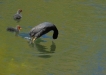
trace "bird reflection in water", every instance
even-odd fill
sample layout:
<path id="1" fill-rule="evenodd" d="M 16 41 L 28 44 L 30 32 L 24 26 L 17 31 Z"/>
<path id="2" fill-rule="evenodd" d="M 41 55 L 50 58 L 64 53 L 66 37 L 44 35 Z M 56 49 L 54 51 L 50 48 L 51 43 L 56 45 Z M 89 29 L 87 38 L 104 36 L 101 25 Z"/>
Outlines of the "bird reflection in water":
<path id="1" fill-rule="evenodd" d="M 40 53 L 38 54 L 40 54 L 39 57 L 47 58 L 51 57 L 50 53 L 54 53 L 56 49 L 56 46 L 54 42 L 52 40 L 52 43 L 50 47 L 50 51 L 47 51 L 47 50 L 46 46 L 41 45 L 40 42 L 46 42 L 40 38 L 38 39 L 37 39 L 35 43 L 33 43 L 29 44 L 29 46 L 37 49 Z"/>

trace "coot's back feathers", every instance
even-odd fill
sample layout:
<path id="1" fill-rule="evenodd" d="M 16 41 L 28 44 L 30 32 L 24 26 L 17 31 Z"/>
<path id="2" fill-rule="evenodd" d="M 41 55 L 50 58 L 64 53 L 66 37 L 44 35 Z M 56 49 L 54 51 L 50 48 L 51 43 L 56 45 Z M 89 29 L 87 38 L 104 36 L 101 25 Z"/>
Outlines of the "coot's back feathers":
<path id="1" fill-rule="evenodd" d="M 19 21 L 22 17 L 21 13 L 22 11 L 20 8 L 14 16 L 13 15 L 14 20 L 15 20 Z"/>
<path id="2" fill-rule="evenodd" d="M 12 27 L 8 27 L 7 30 L 8 31 L 12 32 L 16 32 L 16 29 Z"/>
<path id="3" fill-rule="evenodd" d="M 18 14 L 15 14 L 14 16 L 14 20 L 18 20 L 22 18 L 23 17 Z"/>
<path id="4" fill-rule="evenodd" d="M 44 22 L 36 26 L 31 29 L 29 35 L 31 36 L 29 37 L 34 37 L 38 38 L 43 35 L 47 33 L 52 30 L 54 31 L 53 35 L 53 39 L 57 39 L 58 35 L 58 31 L 56 27 L 53 23 L 48 22 Z"/>

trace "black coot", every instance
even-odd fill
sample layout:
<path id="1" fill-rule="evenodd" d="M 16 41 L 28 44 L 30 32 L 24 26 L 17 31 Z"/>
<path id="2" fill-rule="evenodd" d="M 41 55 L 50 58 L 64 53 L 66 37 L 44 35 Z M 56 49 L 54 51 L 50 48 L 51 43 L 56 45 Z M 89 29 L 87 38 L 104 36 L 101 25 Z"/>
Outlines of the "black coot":
<path id="1" fill-rule="evenodd" d="M 31 29 L 29 34 L 33 43 L 34 43 L 34 40 L 38 38 L 52 30 L 54 31 L 53 35 L 53 39 L 57 39 L 58 35 L 58 30 L 55 25 L 49 22 L 44 22 L 36 26 Z"/>

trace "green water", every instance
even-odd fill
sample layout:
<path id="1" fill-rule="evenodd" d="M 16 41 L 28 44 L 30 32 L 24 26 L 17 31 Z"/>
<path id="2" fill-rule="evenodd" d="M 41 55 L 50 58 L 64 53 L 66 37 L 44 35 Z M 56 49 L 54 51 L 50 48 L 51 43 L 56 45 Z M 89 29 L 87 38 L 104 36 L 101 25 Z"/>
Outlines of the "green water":
<path id="1" fill-rule="evenodd" d="M 1 33 L 0 40 L 0 75 L 106 75 L 106 33 L 106 5 L 106 1 L 102 0 L 30 0 L 32 1 L 26 0 L 0 0 L 0 35 Z M 46 38 L 42 37 L 36 40 L 35 45 L 30 45 L 27 40 L 22 37 L 25 37 L 21 35 L 22 34 L 28 34 L 31 28 L 35 26 L 40 23 L 47 21 L 54 23 L 57 27 L 59 31 L 59 36 L 57 40 L 53 40 L 51 39 L 52 35 L 52 31 L 44 36 L 46 36 Z M 16 25 L 20 25 L 23 29 L 21 30 L 20 34 L 21 36 L 17 37 L 12 33 L 6 31 L 7 26 L 15 27 Z M 19 8 L 23 10 L 22 15 L 23 16 L 20 22 L 18 24 L 17 22 L 13 20 L 13 16 Z"/>

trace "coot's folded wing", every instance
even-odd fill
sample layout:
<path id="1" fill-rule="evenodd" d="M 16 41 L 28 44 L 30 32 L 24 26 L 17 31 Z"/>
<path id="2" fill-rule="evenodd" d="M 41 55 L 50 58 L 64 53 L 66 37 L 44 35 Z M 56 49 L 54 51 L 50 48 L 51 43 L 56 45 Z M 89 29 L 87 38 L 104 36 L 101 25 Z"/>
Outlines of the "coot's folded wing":
<path id="1" fill-rule="evenodd" d="M 9 27 L 8 26 L 7 31 L 14 32 L 16 31 L 16 29 L 12 27 Z"/>

